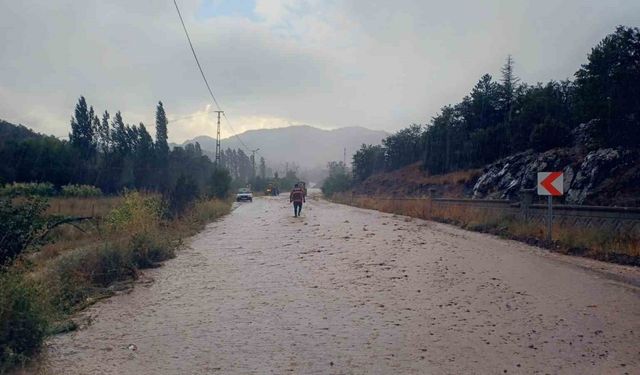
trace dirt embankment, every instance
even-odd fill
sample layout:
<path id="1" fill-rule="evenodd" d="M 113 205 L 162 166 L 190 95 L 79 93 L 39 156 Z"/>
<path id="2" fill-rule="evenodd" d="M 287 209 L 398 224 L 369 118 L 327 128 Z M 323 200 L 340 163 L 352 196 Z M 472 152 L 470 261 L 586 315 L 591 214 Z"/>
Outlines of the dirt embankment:
<path id="1" fill-rule="evenodd" d="M 457 171 L 442 175 L 431 175 L 421 167 L 421 163 L 416 163 L 395 171 L 377 174 L 370 177 L 355 187 L 352 191 L 357 195 L 390 196 L 406 196 L 415 197 L 428 196 L 432 190 L 436 196 L 449 197 L 463 197 L 472 195 L 473 187 L 481 174 L 482 170 L 469 170 Z"/>

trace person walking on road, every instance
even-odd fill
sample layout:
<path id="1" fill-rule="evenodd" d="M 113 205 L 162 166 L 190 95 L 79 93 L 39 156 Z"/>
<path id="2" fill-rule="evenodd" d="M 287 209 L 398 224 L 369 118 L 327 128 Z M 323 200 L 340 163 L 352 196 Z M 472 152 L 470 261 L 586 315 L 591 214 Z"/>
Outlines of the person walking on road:
<path id="1" fill-rule="evenodd" d="M 306 201 L 305 196 L 304 190 L 298 185 L 300 184 L 295 184 L 293 189 L 290 194 L 290 200 L 293 204 L 294 210 L 294 217 L 299 217 L 301 212 L 303 203 Z"/>

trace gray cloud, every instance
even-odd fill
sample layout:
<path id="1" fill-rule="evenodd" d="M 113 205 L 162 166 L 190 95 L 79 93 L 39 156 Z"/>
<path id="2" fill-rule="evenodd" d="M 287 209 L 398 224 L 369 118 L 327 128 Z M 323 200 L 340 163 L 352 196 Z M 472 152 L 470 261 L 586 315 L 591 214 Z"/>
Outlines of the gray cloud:
<path id="1" fill-rule="evenodd" d="M 628 0 L 510 1 L 382 1 L 257 0 L 256 17 L 198 17 L 199 0 L 179 1 L 197 50 L 215 92 L 237 129 L 303 123 L 323 127 L 360 125 L 392 131 L 414 122 L 424 123 L 444 105 L 459 100 L 484 72 L 497 73 L 507 54 L 515 56 L 517 73 L 526 82 L 569 78 L 584 60 L 591 47 L 618 24 L 637 26 L 640 22 L 640 2 Z M 43 132 L 63 136 L 68 132 L 68 120 L 78 96 L 83 94 L 98 110 L 122 110 L 126 121 L 152 123 L 155 103 L 162 99 L 172 118 L 204 111 L 209 101 L 182 32 L 172 1 L 4 1 L 0 1 L 0 118 L 25 124 Z M 171 124 L 170 137 L 176 142 L 206 132 L 213 134 L 209 117 L 205 115 Z"/>

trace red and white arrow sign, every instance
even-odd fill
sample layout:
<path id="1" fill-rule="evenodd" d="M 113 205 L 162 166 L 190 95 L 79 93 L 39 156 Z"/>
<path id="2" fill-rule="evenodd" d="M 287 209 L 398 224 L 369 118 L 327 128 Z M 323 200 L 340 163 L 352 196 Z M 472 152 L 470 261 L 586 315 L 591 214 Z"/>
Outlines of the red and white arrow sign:
<path id="1" fill-rule="evenodd" d="M 563 172 L 538 172 L 537 177 L 538 184 L 537 185 L 537 191 L 538 195 L 544 195 L 559 196 L 563 195 Z"/>

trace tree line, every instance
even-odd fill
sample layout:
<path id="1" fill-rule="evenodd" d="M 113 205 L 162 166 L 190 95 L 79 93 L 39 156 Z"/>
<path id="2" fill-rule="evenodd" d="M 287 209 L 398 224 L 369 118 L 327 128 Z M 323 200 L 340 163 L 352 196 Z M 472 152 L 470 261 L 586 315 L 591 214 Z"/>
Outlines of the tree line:
<path id="1" fill-rule="evenodd" d="M 116 193 L 126 189 L 149 190 L 169 194 L 181 191 L 193 196 L 204 195 L 226 196 L 232 179 L 228 170 L 215 164 L 203 152 L 199 144 L 190 144 L 183 147 L 170 148 L 167 141 L 167 129 L 168 121 L 163 104 L 159 102 L 156 108 L 155 125 L 155 140 L 142 122 L 137 125 L 126 124 L 120 111 L 112 115 L 106 110 L 100 115 L 87 102 L 84 96 L 80 96 L 70 122 L 71 128 L 68 141 L 49 136 L 24 133 L 23 129 L 14 127 L 13 133 L 20 131 L 22 136 L 4 141 L 0 146 L 0 157 L 4 161 L 0 167 L 0 182 L 50 182 L 57 186 L 73 184 L 96 186 L 106 193 Z"/>
<path id="2" fill-rule="evenodd" d="M 496 80 L 489 74 L 484 74 L 460 103 L 445 106 L 427 125 L 412 125 L 386 138 L 381 145 L 365 145 L 354 155 L 352 164 L 354 179 L 361 181 L 378 172 L 397 169 L 420 161 L 429 173 L 438 174 L 460 169 L 477 168 L 514 153 L 529 150 L 541 151 L 571 145 L 571 131 L 580 124 L 589 123 L 587 130 L 596 147 L 638 147 L 640 140 L 640 29 L 620 26 L 593 48 L 587 60 L 575 74 L 575 80 L 553 81 L 532 85 L 521 83 L 514 71 L 514 62 L 510 55 L 501 70 L 500 80 Z"/>
<path id="3" fill-rule="evenodd" d="M 248 155 L 241 149 L 235 150 L 228 148 L 223 152 L 221 152 L 221 165 L 229 171 L 234 180 L 244 183 L 249 183 L 256 178 L 266 178 L 267 168 L 265 159 L 261 156 L 259 160 L 254 160 L 255 155 Z"/>

